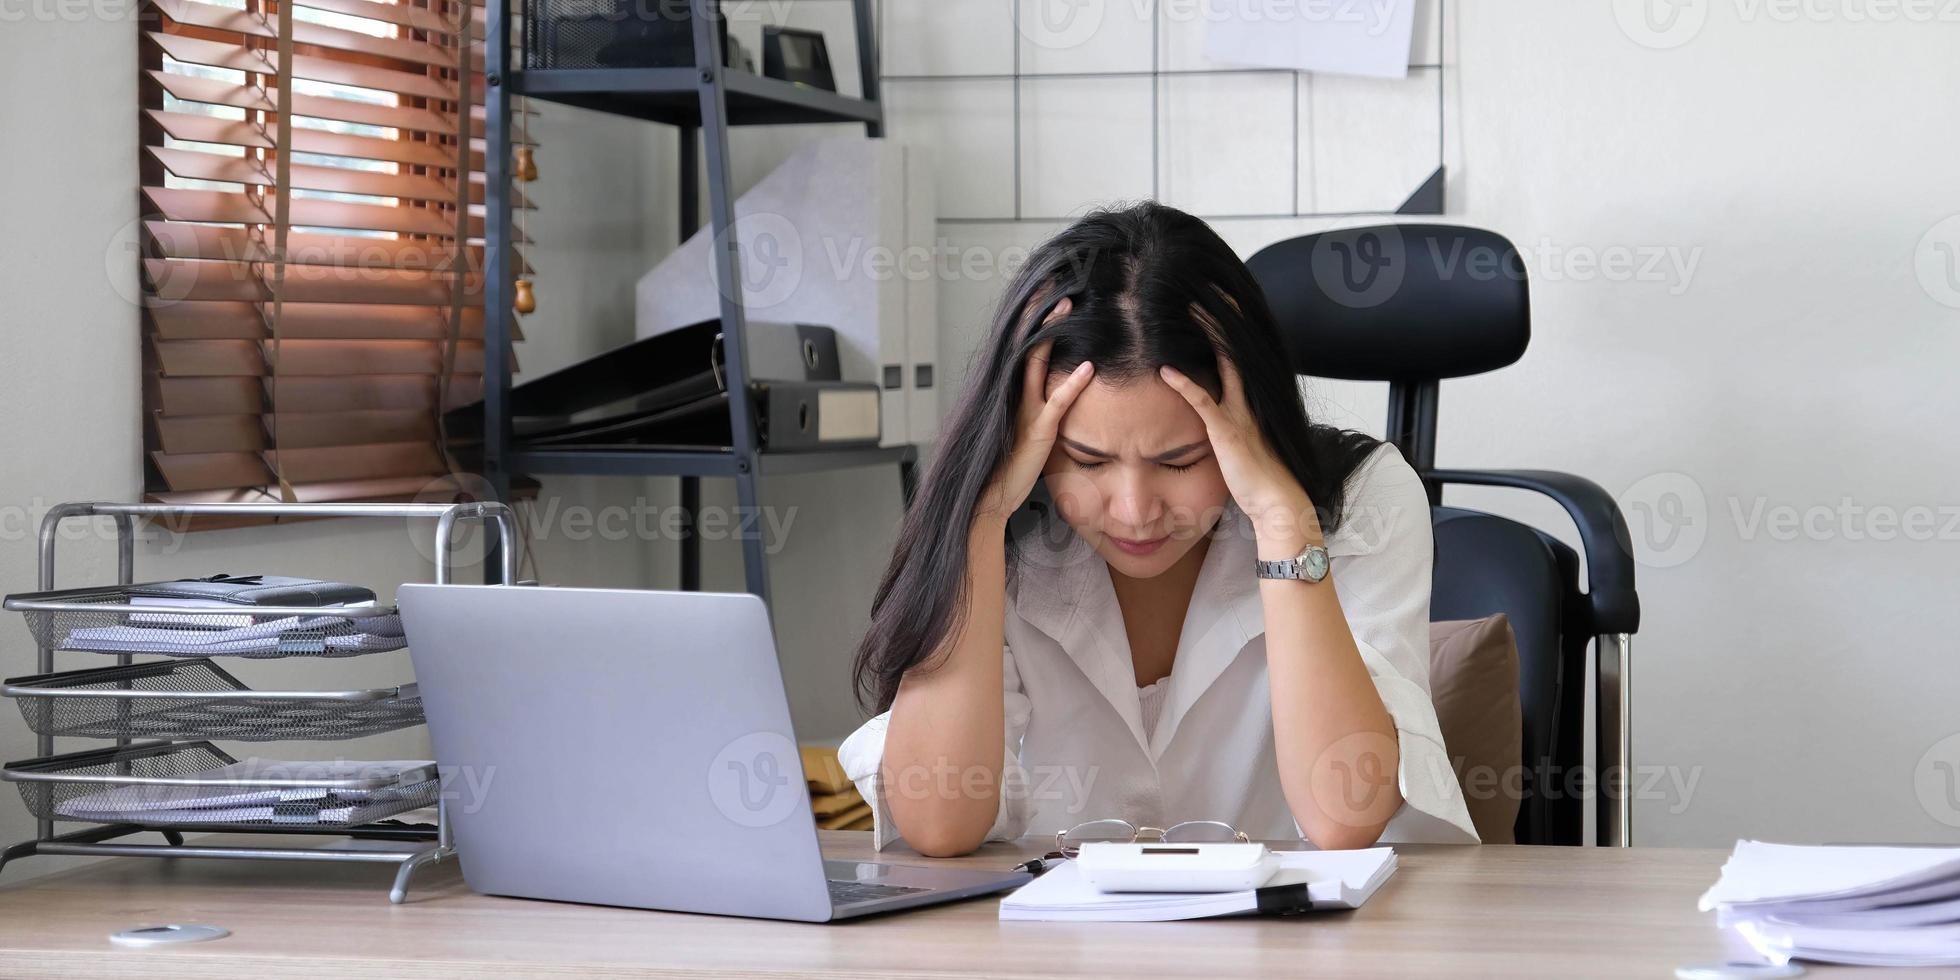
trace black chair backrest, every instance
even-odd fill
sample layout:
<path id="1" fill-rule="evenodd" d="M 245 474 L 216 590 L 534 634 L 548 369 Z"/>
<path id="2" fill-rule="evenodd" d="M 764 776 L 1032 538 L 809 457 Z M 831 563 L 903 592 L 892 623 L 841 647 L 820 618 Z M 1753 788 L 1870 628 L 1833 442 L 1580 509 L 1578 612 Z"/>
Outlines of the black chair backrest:
<path id="1" fill-rule="evenodd" d="M 1443 471 L 1434 462 L 1440 380 L 1492 371 L 1522 358 L 1531 338 L 1528 281 L 1519 253 L 1505 237 L 1483 229 L 1434 224 L 1396 224 L 1334 230 L 1274 243 L 1246 262 L 1267 296 L 1297 374 L 1390 383 L 1388 435 L 1423 478 L 1430 494 L 1437 552 L 1431 608 L 1432 620 L 1473 619 L 1500 612 L 1508 615 L 1519 644 L 1525 769 L 1517 835 L 1519 843 L 1580 843 L 1585 802 L 1568 782 L 1579 774 L 1584 752 L 1585 654 L 1593 632 L 1631 631 L 1637 618 L 1629 553 L 1610 551 L 1625 531 L 1609 496 L 1581 478 L 1537 471 Z M 1551 494 L 1576 518 L 1586 545 L 1591 593 L 1579 592 L 1580 561 L 1573 549 L 1534 528 L 1489 514 L 1441 506 L 1441 486 L 1449 482 L 1513 486 Z M 1500 785 L 1515 789 L 1519 782 L 1506 774 Z"/>
<path id="2" fill-rule="evenodd" d="M 1569 546 L 1531 527 L 1494 515 L 1452 507 L 1432 508 L 1436 553 L 1431 606 L 1431 621 L 1479 619 L 1500 612 L 1508 616 L 1518 646 L 1523 737 L 1523 774 L 1497 773 L 1494 787 L 1489 775 L 1479 775 L 1469 786 L 1523 794 L 1514 831 L 1518 843 L 1582 844 L 1584 799 L 1566 783 L 1583 765 L 1586 633 L 1567 629 L 1578 573 L 1578 556 Z"/>
<path id="3" fill-rule="evenodd" d="M 1329 231 L 1278 242 L 1258 252 L 1246 263 L 1264 290 L 1298 374 L 1351 380 L 1427 382 L 1482 373 L 1511 364 L 1522 356 L 1530 340 L 1528 284 L 1518 252 L 1505 237 L 1483 229 L 1431 224 L 1396 224 Z"/>

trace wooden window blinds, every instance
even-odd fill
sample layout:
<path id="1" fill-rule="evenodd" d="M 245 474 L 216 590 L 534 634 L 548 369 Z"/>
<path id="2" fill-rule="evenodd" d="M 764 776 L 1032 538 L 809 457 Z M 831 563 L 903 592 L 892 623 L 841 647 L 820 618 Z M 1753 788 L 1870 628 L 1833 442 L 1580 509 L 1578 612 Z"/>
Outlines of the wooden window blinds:
<path id="1" fill-rule="evenodd" d="M 160 502 L 287 500 L 327 502 L 440 498 L 465 486 L 443 442 L 441 412 L 481 398 L 483 362 L 484 174 L 482 127 L 483 9 L 470 0 L 148 0 L 140 45 L 141 260 L 148 498 Z"/>

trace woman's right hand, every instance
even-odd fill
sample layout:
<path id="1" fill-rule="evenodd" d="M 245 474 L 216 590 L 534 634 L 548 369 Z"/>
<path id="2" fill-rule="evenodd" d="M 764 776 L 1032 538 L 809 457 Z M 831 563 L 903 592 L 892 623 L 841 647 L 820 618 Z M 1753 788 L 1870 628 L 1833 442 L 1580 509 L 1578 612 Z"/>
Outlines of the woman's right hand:
<path id="1" fill-rule="evenodd" d="M 1045 391 L 1052 340 L 1036 346 L 1024 367 L 1022 399 L 1020 403 L 1013 447 L 997 465 L 975 508 L 975 519 L 1003 523 L 1028 497 L 1051 455 L 1061 419 L 1094 377 L 1093 365 L 1085 361 L 1050 393 Z M 1066 316 L 1071 304 L 1065 299 L 1058 304 L 1050 319 Z"/>

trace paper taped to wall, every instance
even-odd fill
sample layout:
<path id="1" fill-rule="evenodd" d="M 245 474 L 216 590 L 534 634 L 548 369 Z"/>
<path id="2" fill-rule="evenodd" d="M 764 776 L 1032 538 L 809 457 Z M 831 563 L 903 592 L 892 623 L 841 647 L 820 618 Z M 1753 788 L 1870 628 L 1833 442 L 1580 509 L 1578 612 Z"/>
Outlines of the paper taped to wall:
<path id="1" fill-rule="evenodd" d="M 1209 60 L 1229 64 L 1397 79 L 1406 77 L 1412 42 L 1414 0 L 1334 0 L 1330 2 L 1268 2 L 1264 0 L 1207 0 L 1208 27 L 1205 52 Z"/>

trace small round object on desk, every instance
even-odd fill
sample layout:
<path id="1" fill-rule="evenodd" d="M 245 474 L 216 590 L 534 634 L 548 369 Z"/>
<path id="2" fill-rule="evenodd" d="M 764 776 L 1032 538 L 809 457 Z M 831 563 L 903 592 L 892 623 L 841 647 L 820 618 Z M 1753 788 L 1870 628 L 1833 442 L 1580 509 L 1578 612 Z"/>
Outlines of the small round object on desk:
<path id="1" fill-rule="evenodd" d="M 1770 980 L 1774 978 L 1790 978 L 1802 976 L 1806 971 L 1794 962 L 1780 965 L 1761 962 L 1729 961 L 1677 967 L 1674 974 L 1680 980 Z"/>
<path id="2" fill-rule="evenodd" d="M 229 930 L 218 926 L 198 924 L 168 924 L 127 929 L 111 934 L 110 941 L 118 945 L 133 947 L 146 947 L 201 942 L 223 938 L 230 935 Z"/>

